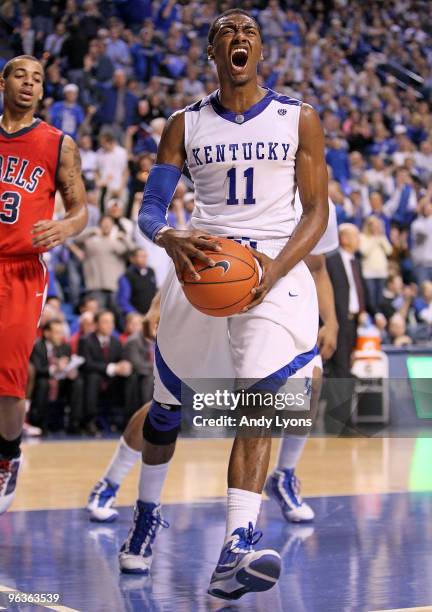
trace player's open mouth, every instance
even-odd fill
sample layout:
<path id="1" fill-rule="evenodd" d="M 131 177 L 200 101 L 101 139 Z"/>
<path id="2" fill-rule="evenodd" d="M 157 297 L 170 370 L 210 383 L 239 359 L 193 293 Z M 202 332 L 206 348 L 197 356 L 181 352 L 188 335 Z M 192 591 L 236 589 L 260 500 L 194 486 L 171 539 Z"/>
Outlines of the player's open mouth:
<path id="1" fill-rule="evenodd" d="M 237 47 L 231 51 L 231 65 L 235 72 L 239 72 L 243 70 L 246 66 L 248 59 L 248 50 L 244 47 Z"/>

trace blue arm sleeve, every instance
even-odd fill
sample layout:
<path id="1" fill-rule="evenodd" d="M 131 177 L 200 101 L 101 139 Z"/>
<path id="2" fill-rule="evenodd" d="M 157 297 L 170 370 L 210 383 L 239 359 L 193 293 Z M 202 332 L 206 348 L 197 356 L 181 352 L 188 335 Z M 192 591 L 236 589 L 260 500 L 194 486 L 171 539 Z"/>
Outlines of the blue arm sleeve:
<path id="1" fill-rule="evenodd" d="M 153 241 L 156 235 L 161 228 L 167 225 L 166 218 L 167 210 L 173 196 L 181 175 L 180 169 L 173 165 L 167 164 L 156 164 L 151 170 L 146 185 L 141 206 L 138 217 L 138 225 L 141 231 L 149 238 Z"/>

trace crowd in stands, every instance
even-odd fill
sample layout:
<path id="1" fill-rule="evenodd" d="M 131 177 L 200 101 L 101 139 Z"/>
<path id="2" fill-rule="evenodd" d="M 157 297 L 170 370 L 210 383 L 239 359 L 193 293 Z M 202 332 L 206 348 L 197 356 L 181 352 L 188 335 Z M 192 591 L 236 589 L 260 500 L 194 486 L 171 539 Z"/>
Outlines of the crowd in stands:
<path id="1" fill-rule="evenodd" d="M 207 32 L 217 13 L 239 4 L 231 1 L 121 0 L 30 0 L 19 2 L 4 0 L 0 7 L 0 65 L 14 55 L 25 53 L 41 58 L 47 74 L 38 115 L 78 140 L 90 211 L 89 226 L 80 237 L 50 252 L 51 285 L 39 342 L 46 348 L 35 347 L 33 366 L 37 370 L 34 394 L 75 396 L 69 426 L 96 429 L 99 395 L 114 404 L 120 392 L 132 403 L 148 396 L 151 349 L 141 337 L 140 323 L 167 271 L 167 257 L 138 232 L 136 219 L 143 192 L 166 120 L 172 112 L 194 102 L 218 88 L 214 64 L 207 57 Z M 319 111 L 326 134 L 326 155 L 329 171 L 329 194 L 335 204 L 339 223 L 352 222 L 361 230 L 360 257 L 382 340 L 397 346 L 432 343 L 432 32 L 432 2 L 405 0 L 354 2 L 347 0 L 261 1 L 245 0 L 240 4 L 259 20 L 265 47 L 259 70 L 260 84 L 310 103 Z M 193 184 L 183 176 L 171 204 L 168 218 L 171 225 L 184 229 L 194 206 Z M 77 367 L 56 379 L 59 385 L 36 383 L 41 371 L 60 371 L 70 358 L 66 344 L 87 360 L 78 370 L 85 373 L 86 383 L 81 391 Z M 112 425 L 125 419 L 113 409 Z M 133 355 L 146 354 L 142 369 Z M 58 365 L 47 367 L 54 353 Z"/>

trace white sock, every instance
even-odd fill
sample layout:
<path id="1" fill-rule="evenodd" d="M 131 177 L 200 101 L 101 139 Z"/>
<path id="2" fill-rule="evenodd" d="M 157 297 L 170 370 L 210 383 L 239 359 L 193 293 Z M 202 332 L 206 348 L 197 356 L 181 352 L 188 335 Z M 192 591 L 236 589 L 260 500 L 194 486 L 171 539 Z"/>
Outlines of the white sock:
<path id="1" fill-rule="evenodd" d="M 170 462 L 157 465 L 148 465 L 143 462 L 141 466 L 141 471 L 139 485 L 139 500 L 148 503 L 152 503 L 159 504 L 162 490 L 166 477 L 170 463 Z"/>
<path id="2" fill-rule="evenodd" d="M 277 466 L 278 469 L 294 469 L 297 465 L 299 461 L 306 443 L 308 436 L 285 436 L 281 441 Z"/>
<path id="3" fill-rule="evenodd" d="M 228 488 L 227 511 L 226 539 L 238 528 L 247 528 L 250 521 L 255 528 L 259 512 L 262 498 L 261 494 L 237 488 Z"/>
<path id="4" fill-rule="evenodd" d="M 135 450 L 128 446 L 122 435 L 120 439 L 111 461 L 103 477 L 113 483 L 120 485 L 126 476 L 141 456 L 141 452 Z"/>

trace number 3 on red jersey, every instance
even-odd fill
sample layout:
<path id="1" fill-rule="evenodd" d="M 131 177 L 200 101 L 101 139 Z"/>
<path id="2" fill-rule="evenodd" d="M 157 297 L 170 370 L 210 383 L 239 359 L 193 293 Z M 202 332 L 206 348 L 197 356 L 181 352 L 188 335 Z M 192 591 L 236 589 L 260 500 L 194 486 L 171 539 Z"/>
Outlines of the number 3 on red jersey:
<path id="1" fill-rule="evenodd" d="M 14 224 L 18 220 L 19 214 L 19 210 L 21 202 L 21 195 L 16 192 L 8 191 L 1 194 L 0 199 L 0 222 L 5 223 Z"/>

